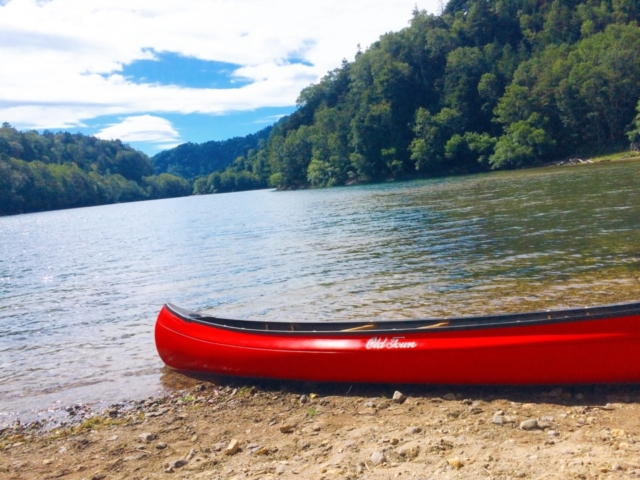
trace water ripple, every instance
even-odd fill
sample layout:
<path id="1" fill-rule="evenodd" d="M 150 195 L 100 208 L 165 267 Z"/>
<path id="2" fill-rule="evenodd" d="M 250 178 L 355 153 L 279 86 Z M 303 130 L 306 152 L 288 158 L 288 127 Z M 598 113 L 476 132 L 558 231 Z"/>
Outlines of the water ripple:
<path id="1" fill-rule="evenodd" d="M 403 183 L 292 192 L 262 191 L 136 203 L 0 218 L 0 417 L 10 420 L 16 412 L 42 411 L 63 403 L 119 400 L 156 393 L 160 388 L 161 364 L 153 343 L 153 323 L 162 303 L 170 302 L 197 310 L 210 309 L 227 316 L 328 321 L 363 317 L 404 318 L 526 310 L 640 299 L 640 213 L 639 162 L 563 169 L 545 169 Z"/>

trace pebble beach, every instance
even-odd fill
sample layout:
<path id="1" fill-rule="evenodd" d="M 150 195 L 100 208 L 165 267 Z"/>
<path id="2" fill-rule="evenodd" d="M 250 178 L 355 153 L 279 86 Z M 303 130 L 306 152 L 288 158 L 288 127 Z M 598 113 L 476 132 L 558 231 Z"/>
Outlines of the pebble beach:
<path id="1" fill-rule="evenodd" d="M 0 478 L 7 479 L 199 479 L 424 479 L 505 479 L 520 478 L 551 479 L 640 478 L 640 389 L 636 386 L 508 387 L 427 387 L 409 386 L 281 383 L 232 379 L 206 380 L 184 377 L 185 387 L 163 397 L 116 404 L 95 412 L 85 405 L 67 407 L 68 419 L 56 425 L 16 423 L 0 431 Z"/>

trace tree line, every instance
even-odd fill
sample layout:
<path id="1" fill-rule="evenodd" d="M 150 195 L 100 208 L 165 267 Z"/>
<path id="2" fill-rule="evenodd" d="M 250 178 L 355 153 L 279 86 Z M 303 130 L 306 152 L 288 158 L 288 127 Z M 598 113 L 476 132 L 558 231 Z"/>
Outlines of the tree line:
<path id="1" fill-rule="evenodd" d="M 55 133 L 46 131 L 41 134 L 35 131 L 20 132 L 5 122 L 0 129 L 0 215 L 5 215 L 151 199 L 189 195 L 192 190 L 190 183 L 185 179 L 165 173 L 156 176 L 150 159 L 144 154 L 117 140 L 100 140 L 95 137 L 63 132 Z"/>
<path id="2" fill-rule="evenodd" d="M 353 62 L 343 60 L 342 65 L 300 93 L 296 112 L 254 135 L 198 145 L 189 142 L 150 158 L 117 140 L 107 141 L 80 134 L 19 132 L 6 123 L 0 129 L 0 215 L 196 194 L 216 193 L 271 187 L 293 189 L 423 177 L 532 166 L 556 158 L 620 149 L 640 140 L 640 7 L 635 0 L 450 0 L 441 16 L 414 9 L 408 27 L 382 36 L 364 52 L 359 49 Z"/>
<path id="3" fill-rule="evenodd" d="M 414 10 L 408 28 L 384 35 L 364 52 L 358 51 L 354 62 L 346 62 L 300 93 L 297 111 L 276 124 L 268 136 L 225 169 L 202 176 L 194 181 L 194 193 L 209 193 L 269 186 L 286 189 L 421 177 L 531 166 L 573 154 L 587 154 L 623 148 L 640 130 L 634 120 L 640 97 L 640 5 L 634 0 L 491 0 L 451 0 L 441 16 Z"/>
<path id="4" fill-rule="evenodd" d="M 268 138 L 273 127 L 269 126 L 255 133 L 242 137 L 236 137 L 221 141 L 210 141 L 200 144 L 189 142 L 168 150 L 163 151 L 153 156 L 151 160 L 157 173 L 169 173 L 189 179 L 208 174 L 215 171 L 222 171 L 239 157 L 245 156 L 253 149 L 257 148 L 260 142 Z"/>

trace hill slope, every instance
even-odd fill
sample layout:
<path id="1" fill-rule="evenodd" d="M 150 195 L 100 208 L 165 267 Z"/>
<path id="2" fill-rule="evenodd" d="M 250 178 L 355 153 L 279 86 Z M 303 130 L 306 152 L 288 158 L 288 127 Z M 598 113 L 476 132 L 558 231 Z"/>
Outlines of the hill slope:
<path id="1" fill-rule="evenodd" d="M 358 52 L 354 62 L 347 62 L 301 92 L 296 113 L 276 124 L 264 146 L 245 155 L 223 172 L 195 181 L 198 193 L 225 191 L 222 180 L 238 189 L 237 178 L 251 178 L 253 185 L 293 188 L 429 176 L 528 166 L 571 154 L 585 154 L 628 145 L 628 131 L 638 127 L 633 122 L 640 94 L 640 4 L 632 1 L 451 0 L 440 17 L 415 10 L 408 27 L 398 32 L 385 34 L 365 52 Z"/>
<path id="2" fill-rule="evenodd" d="M 187 195 L 191 193 L 191 187 L 186 180 L 167 174 L 155 176 L 152 165 L 148 157 L 117 140 L 107 141 L 91 136 L 61 132 L 55 134 L 47 131 L 40 135 L 37 131 L 19 132 L 5 122 L 0 129 L 0 215 L 4 215 L 79 207 L 157 198 L 162 198 Z"/>
<path id="3" fill-rule="evenodd" d="M 237 137 L 222 141 L 211 141 L 200 144 L 186 143 L 172 149 L 161 152 L 152 157 L 151 161 L 158 173 L 169 173 L 187 178 L 192 178 L 223 170 L 237 158 L 248 154 L 250 150 L 258 148 L 261 141 L 269 137 L 272 127 L 268 127 L 253 134 L 242 137 Z"/>

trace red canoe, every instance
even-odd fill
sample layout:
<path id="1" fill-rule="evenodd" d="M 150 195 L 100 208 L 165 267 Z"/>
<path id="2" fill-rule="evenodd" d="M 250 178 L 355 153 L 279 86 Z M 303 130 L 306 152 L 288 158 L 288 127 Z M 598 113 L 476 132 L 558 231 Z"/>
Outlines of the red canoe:
<path id="1" fill-rule="evenodd" d="M 586 308 L 489 316 L 397 321 L 345 322 L 322 322 L 306 323 L 225 319 L 193 313 L 168 304 L 162 309 L 156 322 L 155 337 L 158 354 L 168 366 L 179 370 L 238 376 L 312 381 L 455 384 L 546 384 L 640 382 L 640 302 Z"/>

